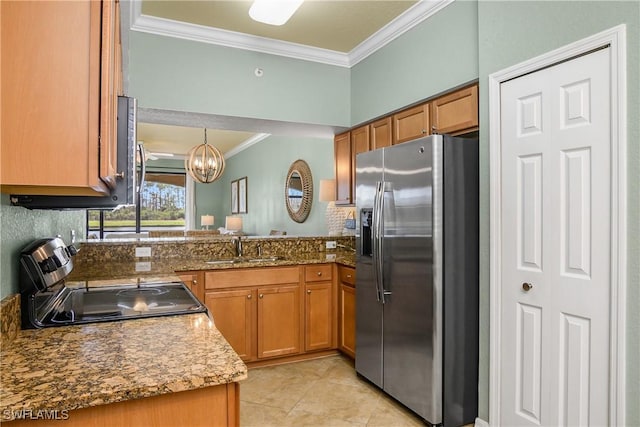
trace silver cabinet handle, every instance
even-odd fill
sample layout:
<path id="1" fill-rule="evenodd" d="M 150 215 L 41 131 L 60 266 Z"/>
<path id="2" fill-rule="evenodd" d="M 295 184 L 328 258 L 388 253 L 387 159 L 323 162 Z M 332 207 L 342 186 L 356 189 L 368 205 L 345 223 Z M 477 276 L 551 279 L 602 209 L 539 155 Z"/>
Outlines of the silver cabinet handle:
<path id="1" fill-rule="evenodd" d="M 530 291 L 533 287 L 534 286 L 530 283 L 525 282 L 525 283 L 522 284 L 522 289 L 526 292 Z"/>

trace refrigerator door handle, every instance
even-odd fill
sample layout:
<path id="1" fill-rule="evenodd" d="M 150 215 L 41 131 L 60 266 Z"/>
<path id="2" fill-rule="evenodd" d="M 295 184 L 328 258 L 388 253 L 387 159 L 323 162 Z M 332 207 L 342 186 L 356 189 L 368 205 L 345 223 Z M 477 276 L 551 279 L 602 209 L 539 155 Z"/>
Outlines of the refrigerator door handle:
<path id="1" fill-rule="evenodd" d="M 380 205 L 380 201 L 382 182 L 378 181 L 376 184 L 376 190 L 374 198 L 372 219 L 373 221 L 372 240 L 373 248 L 372 255 L 374 280 L 376 287 L 376 298 L 379 303 L 382 299 L 381 296 L 382 294 L 380 284 L 380 271 L 379 267 L 380 261 L 380 241 L 379 237 Z"/>
<path id="2" fill-rule="evenodd" d="M 384 252 L 383 248 L 384 230 L 384 201 L 385 181 L 380 181 L 377 186 L 377 191 L 378 203 L 376 208 L 378 213 L 377 217 L 376 228 L 377 250 L 377 261 L 375 265 L 377 280 L 377 286 L 379 290 L 380 297 L 382 304 L 385 304 L 384 279 L 384 272 L 383 268 L 384 264 Z"/>

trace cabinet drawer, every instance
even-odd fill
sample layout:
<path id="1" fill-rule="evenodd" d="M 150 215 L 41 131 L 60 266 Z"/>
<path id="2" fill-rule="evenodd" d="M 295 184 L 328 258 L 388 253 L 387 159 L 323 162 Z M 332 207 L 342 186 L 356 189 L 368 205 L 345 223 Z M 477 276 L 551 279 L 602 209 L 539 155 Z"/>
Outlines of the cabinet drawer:
<path id="1" fill-rule="evenodd" d="M 327 281 L 332 279 L 332 264 L 323 264 L 320 265 L 305 266 L 305 282 Z"/>
<path id="2" fill-rule="evenodd" d="M 299 267 L 255 268 L 225 270 L 215 271 L 209 271 L 205 273 L 205 289 L 214 289 L 234 287 L 255 286 L 278 284 L 299 283 Z"/>
<path id="3" fill-rule="evenodd" d="M 339 278 L 340 282 L 350 284 L 355 286 L 355 269 L 346 267 L 339 267 Z"/>

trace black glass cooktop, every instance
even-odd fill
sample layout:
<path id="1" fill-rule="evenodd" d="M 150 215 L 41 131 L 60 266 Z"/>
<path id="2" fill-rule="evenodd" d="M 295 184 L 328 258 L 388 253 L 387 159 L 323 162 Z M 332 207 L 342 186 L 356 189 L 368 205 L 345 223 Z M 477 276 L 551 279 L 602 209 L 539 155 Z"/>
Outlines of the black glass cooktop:
<path id="1" fill-rule="evenodd" d="M 46 304 L 41 305 L 39 326 L 57 326 L 161 316 L 206 312 L 206 308 L 182 283 L 170 282 L 139 285 L 130 285 L 97 287 L 65 288 L 58 293 Z"/>

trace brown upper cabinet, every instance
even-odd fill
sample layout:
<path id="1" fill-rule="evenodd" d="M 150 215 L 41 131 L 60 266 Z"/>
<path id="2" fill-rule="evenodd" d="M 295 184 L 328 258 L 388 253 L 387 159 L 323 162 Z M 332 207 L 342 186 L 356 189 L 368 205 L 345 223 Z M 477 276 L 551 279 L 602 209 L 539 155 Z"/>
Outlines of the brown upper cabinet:
<path id="1" fill-rule="evenodd" d="M 2 155 L 0 179 L 4 193 L 63 195 L 107 195 L 115 183 L 117 135 L 117 97 L 122 91 L 119 3 L 113 0 L 102 1 L 44 2 L 19 1 L 2 3 L 1 26 L 2 52 L 1 85 Z"/>
<path id="2" fill-rule="evenodd" d="M 351 132 L 347 132 L 335 136 L 334 141 L 335 170 L 336 188 L 336 198 L 335 205 L 351 204 L 351 200 L 352 184 L 351 185 L 352 175 L 352 162 L 353 157 L 351 149 Z"/>
<path id="3" fill-rule="evenodd" d="M 429 134 L 429 104 L 426 103 L 400 112 L 393 115 L 393 125 L 394 131 L 393 144 L 397 144 L 415 139 Z"/>
<path id="4" fill-rule="evenodd" d="M 370 146 L 371 150 L 387 147 L 392 145 L 392 117 L 385 117 L 370 124 Z"/>
<path id="5" fill-rule="evenodd" d="M 435 133 L 457 135 L 478 130 L 478 86 L 475 84 L 452 92 L 424 103 L 406 109 L 335 136 L 334 143 L 336 182 L 336 205 L 351 205 L 355 203 L 355 183 L 356 155 L 359 153 L 409 141 Z"/>
<path id="6" fill-rule="evenodd" d="M 370 130 L 369 125 L 364 125 L 343 134 L 337 135 L 334 140 L 335 170 L 336 168 L 336 205 L 352 205 L 355 201 L 355 165 L 356 155 L 370 150 Z"/>
<path id="7" fill-rule="evenodd" d="M 478 129 L 478 86 L 474 85 L 435 99 L 431 104 L 432 133 L 456 135 L 476 130 Z"/>

